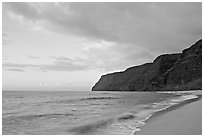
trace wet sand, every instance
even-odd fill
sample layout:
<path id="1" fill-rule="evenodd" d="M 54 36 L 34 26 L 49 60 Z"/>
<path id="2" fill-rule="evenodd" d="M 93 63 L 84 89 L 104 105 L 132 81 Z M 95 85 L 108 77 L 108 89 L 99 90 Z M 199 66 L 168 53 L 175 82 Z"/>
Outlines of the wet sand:
<path id="1" fill-rule="evenodd" d="M 134 133 L 137 135 L 201 135 L 202 133 L 202 103 L 201 92 L 195 94 L 200 94 L 199 98 L 186 101 L 178 105 L 172 107 L 164 111 L 156 113 L 156 114 L 152 116 L 142 128 L 141 126 L 141 131 Z"/>

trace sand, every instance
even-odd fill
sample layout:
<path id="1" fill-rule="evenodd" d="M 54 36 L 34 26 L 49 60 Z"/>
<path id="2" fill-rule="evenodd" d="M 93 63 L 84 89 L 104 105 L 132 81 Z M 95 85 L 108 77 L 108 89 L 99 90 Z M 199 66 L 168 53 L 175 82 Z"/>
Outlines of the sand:
<path id="1" fill-rule="evenodd" d="M 141 126 L 141 131 L 135 133 L 135 134 L 144 135 L 201 135 L 202 133 L 202 98 L 199 99 L 190 101 L 191 102 L 186 102 L 180 105 L 170 109 L 170 111 L 168 110 L 161 112 L 158 114 L 153 115 L 153 117 L 148 120 L 146 124 L 142 128 Z"/>

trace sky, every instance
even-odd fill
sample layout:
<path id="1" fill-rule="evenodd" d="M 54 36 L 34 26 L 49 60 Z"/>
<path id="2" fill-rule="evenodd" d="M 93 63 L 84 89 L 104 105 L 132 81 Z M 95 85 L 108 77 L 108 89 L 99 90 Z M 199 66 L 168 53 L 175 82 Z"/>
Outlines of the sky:
<path id="1" fill-rule="evenodd" d="M 76 3 L 72 2 L 68 3 L 13 3 L 6 3 L 4 2 L 2 6 L 2 86 L 3 90 L 34 91 L 44 90 L 49 91 L 54 90 L 61 91 L 85 91 L 90 90 L 99 79 L 101 75 L 113 72 L 122 71 L 129 67 L 143 64 L 148 62 L 152 62 L 158 55 L 166 53 L 177 53 L 190 46 L 198 40 L 202 38 L 202 3 L 147 3 L 136 2 L 132 3 L 108 3 L 90 3 L 86 2 L 80 3 Z"/>

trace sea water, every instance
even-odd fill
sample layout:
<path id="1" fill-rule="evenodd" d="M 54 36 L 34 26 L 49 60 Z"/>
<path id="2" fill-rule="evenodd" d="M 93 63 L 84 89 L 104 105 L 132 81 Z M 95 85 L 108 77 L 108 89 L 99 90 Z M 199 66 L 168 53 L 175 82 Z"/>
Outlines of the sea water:
<path id="1" fill-rule="evenodd" d="M 30 91 L 3 91 L 2 96 L 2 134 L 27 134 L 31 135 L 40 134 L 45 134 L 49 135 L 54 134 L 116 134 L 133 134 L 136 132 L 140 131 L 140 127 L 145 125 L 145 121 L 151 117 L 156 112 L 161 111 L 173 105 L 181 103 L 179 102 L 198 97 L 187 92 L 180 93 L 172 92 L 99 92 L 83 91 L 79 92 L 69 91 Z"/>

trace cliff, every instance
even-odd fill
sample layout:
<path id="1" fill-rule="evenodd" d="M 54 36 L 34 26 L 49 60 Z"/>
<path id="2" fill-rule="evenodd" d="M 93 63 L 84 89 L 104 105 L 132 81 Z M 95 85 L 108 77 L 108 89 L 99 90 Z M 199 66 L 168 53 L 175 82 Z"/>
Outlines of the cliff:
<path id="1" fill-rule="evenodd" d="M 96 83 L 92 89 L 94 91 L 149 91 L 172 90 L 194 90 L 202 88 L 202 40 L 199 40 L 189 48 L 182 51 L 182 53 L 172 54 L 166 54 L 158 56 L 152 63 L 149 63 L 138 66 L 131 67 L 122 72 L 117 72 L 101 76 L 100 80 Z"/>

